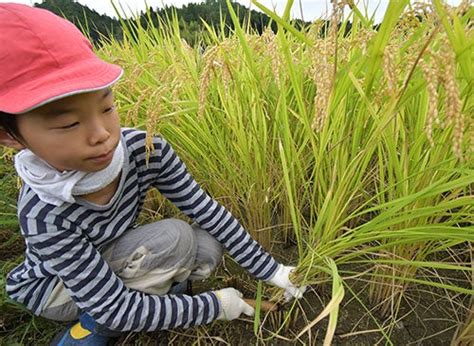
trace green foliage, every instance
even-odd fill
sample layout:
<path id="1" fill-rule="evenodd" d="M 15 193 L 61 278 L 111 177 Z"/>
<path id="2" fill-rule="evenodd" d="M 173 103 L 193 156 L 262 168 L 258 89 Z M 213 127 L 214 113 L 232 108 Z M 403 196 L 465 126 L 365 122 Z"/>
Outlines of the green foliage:
<path id="1" fill-rule="evenodd" d="M 207 23 L 217 31 L 222 25 L 227 33 L 235 26 L 230 18 L 229 11 L 225 0 L 207 0 L 200 3 L 192 3 L 186 4 L 179 8 L 175 6 L 169 6 L 154 9 L 150 7 L 145 11 L 140 13 L 138 19 L 144 28 L 150 26 L 159 27 L 164 19 L 170 17 L 175 13 L 179 19 L 180 36 L 192 45 L 197 44 Z M 100 14 L 77 2 L 70 0 L 46 0 L 34 6 L 46 9 L 66 18 L 85 31 L 94 42 L 99 43 L 103 37 L 122 40 L 122 26 L 119 19 Z M 232 8 L 237 14 L 240 25 L 245 25 L 260 33 L 270 24 L 276 31 L 276 23 L 270 23 L 270 18 L 262 13 L 248 8 L 236 2 L 232 2 Z M 137 19 L 123 20 L 123 24 L 130 27 L 131 23 Z M 302 21 L 297 21 L 299 26 L 303 25 Z"/>
<path id="2" fill-rule="evenodd" d="M 95 42 L 99 42 L 102 36 L 113 37 L 117 39 L 121 39 L 122 30 L 118 20 L 111 18 L 106 15 L 101 15 L 94 10 L 82 5 L 78 2 L 70 0 L 45 0 L 40 3 L 35 3 L 35 7 L 43 8 L 67 19 L 76 25 L 79 29 L 84 29 L 89 37 Z"/>

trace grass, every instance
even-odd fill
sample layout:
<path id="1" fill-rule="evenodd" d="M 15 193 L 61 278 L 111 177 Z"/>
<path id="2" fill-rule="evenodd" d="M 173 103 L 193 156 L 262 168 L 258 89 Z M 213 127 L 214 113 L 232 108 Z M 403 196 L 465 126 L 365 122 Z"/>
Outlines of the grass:
<path id="1" fill-rule="evenodd" d="M 278 26 L 278 32 L 259 35 L 237 22 L 231 11 L 235 29 L 227 36 L 209 27 L 196 48 L 182 41 L 174 14 L 158 27 L 142 28 L 139 21 L 124 29 L 124 42 L 110 41 L 97 51 L 102 57 L 125 67 L 125 76 L 114 89 L 124 126 L 135 126 L 166 137 L 183 158 L 192 174 L 210 194 L 227 207 L 246 227 L 254 237 L 282 261 L 299 265 L 294 281 L 312 286 L 305 298 L 277 315 L 260 315 L 261 320 L 244 321 L 226 328 L 222 324 L 171 333 L 171 340 L 214 344 L 248 334 L 257 342 L 330 342 L 403 344 L 417 340 L 467 340 L 472 332 L 468 314 L 472 306 L 474 268 L 472 262 L 474 188 L 472 99 L 472 26 L 468 25 L 474 9 L 463 4 L 453 9 L 436 0 L 432 5 L 415 5 L 405 1 L 390 2 L 379 30 L 372 28 L 373 20 L 352 3 L 349 15 L 336 6 L 332 19 L 340 19 L 341 26 L 331 25 L 327 35 L 321 36 L 321 20 L 299 32 L 288 19 L 292 0 L 281 17 L 255 2 Z M 7 329 L 8 340 L 42 338 L 33 327 L 44 322 L 11 305 L 2 295 L 3 308 L 13 309 L 14 321 L 31 321 L 27 330 Z M 175 209 L 154 192 L 147 203 L 143 221 L 177 214 Z M 216 276 L 212 284 L 225 285 L 227 275 L 247 278 L 234 268 Z M 14 229 L 14 208 L 5 209 L 5 227 Z M 7 183 L 8 191 L 3 204 L 14 206 L 14 185 Z M 2 274 L 21 258 L 19 252 L 2 263 Z M 151 342 L 152 336 L 134 334 L 127 339 L 144 343 Z M 276 299 L 281 293 L 263 286 L 263 296 Z M 424 334 L 403 325 L 421 324 Z M 243 288 L 255 292 L 256 283 L 246 283 Z M 2 170 L 14 181 L 13 173 L 6 165 Z M 347 36 L 342 33 L 350 21 L 353 27 Z M 45 336 L 58 327 L 47 326 Z M 326 315 L 328 326 L 319 322 Z"/>

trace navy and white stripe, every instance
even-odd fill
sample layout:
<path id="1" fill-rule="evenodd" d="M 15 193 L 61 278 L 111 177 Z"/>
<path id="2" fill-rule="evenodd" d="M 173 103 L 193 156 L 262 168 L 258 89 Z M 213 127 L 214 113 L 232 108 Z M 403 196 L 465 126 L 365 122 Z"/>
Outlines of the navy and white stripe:
<path id="1" fill-rule="evenodd" d="M 275 272 L 279 264 L 254 241 L 235 218 L 223 207 L 205 193 L 188 173 L 184 164 L 165 140 L 159 136 L 153 139 L 154 149 L 151 153 L 147 165 L 145 145 L 146 132 L 130 129 L 122 129 L 122 137 L 126 157 L 120 183 L 117 192 L 107 205 L 96 205 L 83 200 L 58 207 L 42 202 L 28 186 L 23 186 L 18 203 L 18 215 L 22 234 L 26 242 L 26 255 L 24 263 L 14 269 L 7 278 L 7 291 L 11 298 L 25 305 L 36 314 L 40 314 L 45 303 L 56 284 L 62 280 L 68 292 L 81 310 L 91 315 L 98 323 L 115 330 L 151 330 L 193 326 L 210 322 L 218 316 L 221 307 L 215 293 L 209 292 L 193 296 L 179 295 L 154 296 L 127 288 L 101 257 L 100 252 L 106 244 L 112 241 L 134 226 L 148 189 L 154 187 L 218 240 L 242 266 L 259 279 L 268 280 Z"/>

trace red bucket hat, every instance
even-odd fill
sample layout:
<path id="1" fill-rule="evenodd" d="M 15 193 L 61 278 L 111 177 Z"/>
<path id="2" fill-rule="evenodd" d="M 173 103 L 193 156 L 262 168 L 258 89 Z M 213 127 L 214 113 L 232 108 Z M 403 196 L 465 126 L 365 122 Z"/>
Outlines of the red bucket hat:
<path id="1" fill-rule="evenodd" d="M 0 5 L 0 111 L 13 114 L 23 113 L 50 102 L 65 97 L 80 93 L 99 90 L 111 85 L 119 79 L 123 72 L 122 68 L 99 59 L 94 53 L 91 43 L 72 23 L 46 10 L 18 4 L 6 3 Z"/>

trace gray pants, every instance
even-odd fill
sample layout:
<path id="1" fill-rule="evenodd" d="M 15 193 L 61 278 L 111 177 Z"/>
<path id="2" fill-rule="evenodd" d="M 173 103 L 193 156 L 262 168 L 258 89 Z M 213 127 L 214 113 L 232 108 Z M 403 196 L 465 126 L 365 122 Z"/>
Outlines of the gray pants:
<path id="1" fill-rule="evenodd" d="M 150 224 L 140 226 L 127 232 L 107 246 L 102 253 L 102 257 L 122 280 L 127 287 L 151 294 L 160 295 L 168 293 L 172 285 L 187 280 L 199 280 L 207 278 L 220 261 L 223 252 L 222 247 L 214 238 L 195 224 L 190 225 L 179 219 L 166 219 Z M 41 315 L 46 318 L 59 321 L 68 321 L 78 319 L 80 311 L 69 295 L 61 281 L 53 290 L 43 308 Z"/>

